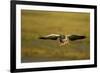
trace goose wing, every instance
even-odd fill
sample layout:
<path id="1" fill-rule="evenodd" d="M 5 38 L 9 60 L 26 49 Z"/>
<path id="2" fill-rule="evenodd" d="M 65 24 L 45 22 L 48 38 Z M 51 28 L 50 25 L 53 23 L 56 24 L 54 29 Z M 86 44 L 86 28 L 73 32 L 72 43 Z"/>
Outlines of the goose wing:
<path id="1" fill-rule="evenodd" d="M 68 39 L 72 41 L 76 40 L 85 39 L 86 37 L 87 36 L 77 35 L 71 35 L 67 37 L 70 38 Z"/>
<path id="2" fill-rule="evenodd" d="M 61 36 L 58 34 L 50 34 L 48 35 L 39 37 L 39 39 L 47 39 L 56 40 Z"/>

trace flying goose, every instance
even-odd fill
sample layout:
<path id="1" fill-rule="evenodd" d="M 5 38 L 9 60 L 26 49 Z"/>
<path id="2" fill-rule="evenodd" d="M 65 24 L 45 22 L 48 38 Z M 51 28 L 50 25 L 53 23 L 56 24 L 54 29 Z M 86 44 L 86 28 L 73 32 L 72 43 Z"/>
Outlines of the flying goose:
<path id="1" fill-rule="evenodd" d="M 83 39 L 87 38 L 86 37 L 81 35 L 68 35 L 56 34 L 52 34 L 48 35 L 39 37 L 39 39 L 50 40 L 58 40 L 60 42 L 60 46 L 61 46 L 65 45 L 69 43 L 69 41 L 73 41 Z"/>

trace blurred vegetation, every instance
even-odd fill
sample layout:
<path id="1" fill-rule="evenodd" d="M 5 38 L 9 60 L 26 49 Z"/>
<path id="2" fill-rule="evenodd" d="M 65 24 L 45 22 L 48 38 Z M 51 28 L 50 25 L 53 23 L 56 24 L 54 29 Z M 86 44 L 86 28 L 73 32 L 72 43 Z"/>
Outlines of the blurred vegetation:
<path id="1" fill-rule="evenodd" d="M 31 62 L 48 61 L 52 61 L 69 60 L 82 60 L 89 59 L 90 57 L 90 14 L 88 13 L 70 12 L 64 12 L 44 11 L 26 10 L 22 10 L 21 13 L 21 56 L 22 62 Z M 73 42 L 71 42 L 67 45 L 60 47 L 58 41 L 47 40 L 43 40 L 37 38 L 40 36 L 43 36 L 48 34 L 76 34 L 85 35 L 87 38 L 85 40 L 81 40 Z"/>

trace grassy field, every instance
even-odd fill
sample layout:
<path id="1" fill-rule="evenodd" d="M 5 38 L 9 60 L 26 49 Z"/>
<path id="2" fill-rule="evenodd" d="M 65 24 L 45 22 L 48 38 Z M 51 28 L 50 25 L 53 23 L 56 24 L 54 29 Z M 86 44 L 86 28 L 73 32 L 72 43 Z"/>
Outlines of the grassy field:
<path id="1" fill-rule="evenodd" d="M 70 60 L 85 60 L 90 58 L 90 14 L 88 13 L 84 13 L 66 12 L 59 12 L 41 11 L 36 11 L 26 10 L 22 10 L 21 13 L 21 62 L 36 62 L 49 61 L 53 61 Z M 39 36 L 43 36 L 49 34 L 53 34 L 51 33 L 60 34 L 76 34 L 85 35 L 87 37 L 86 39 L 77 41 L 71 42 L 67 45 L 63 46 L 59 46 L 59 43 L 56 41 L 48 40 L 44 40 L 38 39 Z"/>

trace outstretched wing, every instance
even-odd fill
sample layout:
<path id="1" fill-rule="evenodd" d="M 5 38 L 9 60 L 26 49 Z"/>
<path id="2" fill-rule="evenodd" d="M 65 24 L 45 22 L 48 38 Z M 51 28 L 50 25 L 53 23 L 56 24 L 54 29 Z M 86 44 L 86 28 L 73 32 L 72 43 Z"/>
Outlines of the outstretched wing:
<path id="1" fill-rule="evenodd" d="M 39 37 L 39 39 L 47 39 L 56 40 L 61 36 L 58 34 L 52 34 L 48 35 Z"/>
<path id="2" fill-rule="evenodd" d="M 72 41 L 76 40 L 85 39 L 86 37 L 87 36 L 77 35 L 71 35 L 67 37 L 70 38 L 68 39 Z"/>

